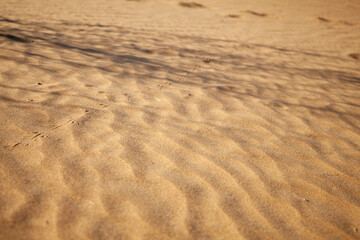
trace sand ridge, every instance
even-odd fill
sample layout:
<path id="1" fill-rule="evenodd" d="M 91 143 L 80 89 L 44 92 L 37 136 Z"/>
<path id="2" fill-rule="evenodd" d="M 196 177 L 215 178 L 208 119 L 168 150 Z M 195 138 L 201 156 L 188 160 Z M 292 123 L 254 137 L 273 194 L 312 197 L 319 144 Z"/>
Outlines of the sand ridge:
<path id="1" fill-rule="evenodd" d="M 360 19 L 354 13 L 360 6 L 356 1 L 347 0 L 342 6 L 323 1 L 298 3 L 288 0 L 281 7 L 273 1 L 161 1 L 155 0 L 133 1 L 82 1 L 28 0 L 16 1 L 4 0 L 0 11 L 0 239 L 359 239 L 360 219 L 360 63 L 357 57 Z M 332 9 L 324 14 L 323 4 Z"/>

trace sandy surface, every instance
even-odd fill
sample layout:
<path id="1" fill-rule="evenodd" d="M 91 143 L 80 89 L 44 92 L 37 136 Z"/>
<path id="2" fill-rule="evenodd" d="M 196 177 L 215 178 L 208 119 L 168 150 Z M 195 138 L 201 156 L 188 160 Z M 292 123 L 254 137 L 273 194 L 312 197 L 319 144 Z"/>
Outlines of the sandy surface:
<path id="1" fill-rule="evenodd" d="M 259 0 L 255 1 L 235 0 L 185 2 L 170 0 L 143 0 L 136 1 L 114 0 L 1 0 L 0 13 L 0 239 L 328 239 L 360 239 L 360 2 L 356 0 L 333 1 L 323 0 Z"/>

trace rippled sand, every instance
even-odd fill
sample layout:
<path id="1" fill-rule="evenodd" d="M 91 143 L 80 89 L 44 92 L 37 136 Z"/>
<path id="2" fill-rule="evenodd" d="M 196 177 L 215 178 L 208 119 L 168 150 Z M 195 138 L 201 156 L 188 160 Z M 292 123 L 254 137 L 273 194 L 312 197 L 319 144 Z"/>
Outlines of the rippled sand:
<path id="1" fill-rule="evenodd" d="M 134 1 L 116 0 L 75 0 L 71 1 L 41 0 L 2 0 L 0 8 L 0 239 L 273 239 L 360 239 L 360 2 L 356 0 L 280 1 L 211 0 L 198 2 L 151 0 Z"/>

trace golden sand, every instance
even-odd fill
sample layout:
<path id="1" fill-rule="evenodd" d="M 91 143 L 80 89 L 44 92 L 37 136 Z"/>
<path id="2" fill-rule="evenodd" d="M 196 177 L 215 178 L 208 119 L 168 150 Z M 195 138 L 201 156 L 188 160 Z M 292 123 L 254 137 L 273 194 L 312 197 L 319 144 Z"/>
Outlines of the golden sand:
<path id="1" fill-rule="evenodd" d="M 279 1 L 213 0 L 202 1 L 146 0 L 133 1 L 117 0 L 1 0 L 0 7 L 0 239 L 249 239 L 360 239 L 360 56 L 360 2 L 356 0 Z"/>

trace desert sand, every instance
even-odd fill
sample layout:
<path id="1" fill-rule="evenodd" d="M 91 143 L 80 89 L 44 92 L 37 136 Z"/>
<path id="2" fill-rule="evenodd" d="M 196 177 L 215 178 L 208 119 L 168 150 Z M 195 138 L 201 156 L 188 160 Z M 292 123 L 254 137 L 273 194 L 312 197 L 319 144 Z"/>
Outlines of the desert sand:
<path id="1" fill-rule="evenodd" d="M 172 0 L 0 0 L 0 239 L 107 239 L 360 239 L 360 2 L 356 0 L 283 0 L 199 0 L 195 2 Z"/>

